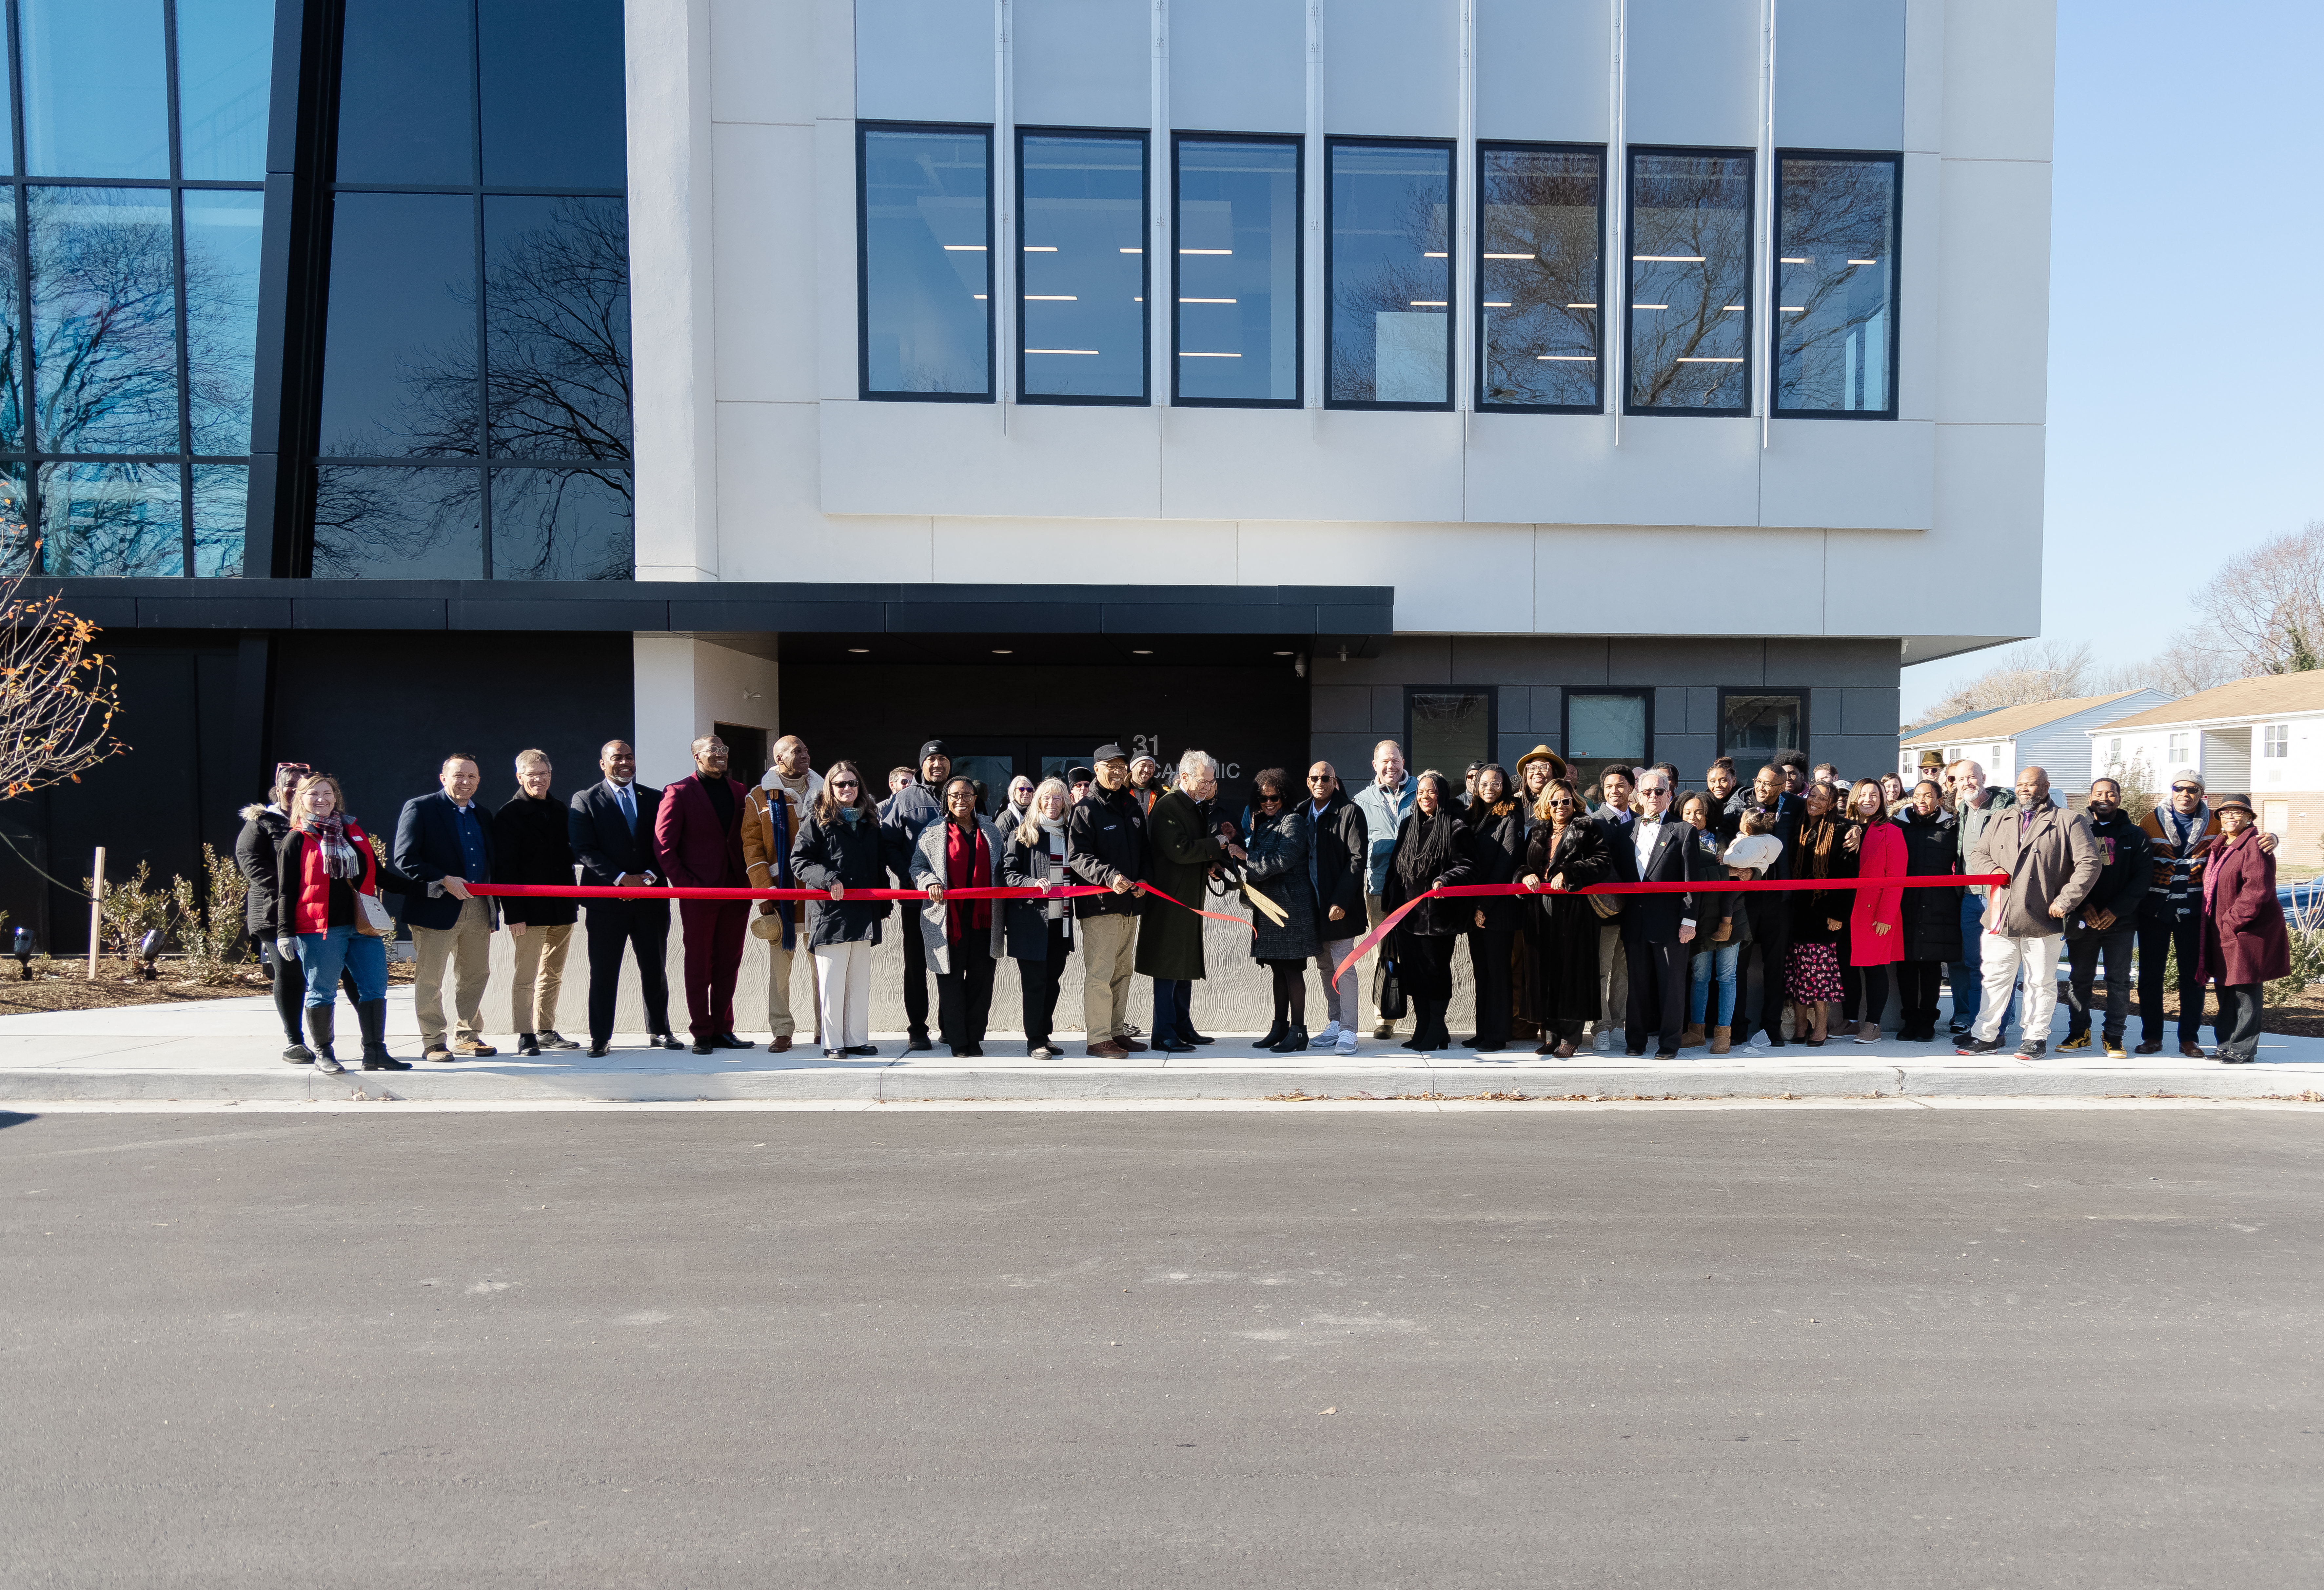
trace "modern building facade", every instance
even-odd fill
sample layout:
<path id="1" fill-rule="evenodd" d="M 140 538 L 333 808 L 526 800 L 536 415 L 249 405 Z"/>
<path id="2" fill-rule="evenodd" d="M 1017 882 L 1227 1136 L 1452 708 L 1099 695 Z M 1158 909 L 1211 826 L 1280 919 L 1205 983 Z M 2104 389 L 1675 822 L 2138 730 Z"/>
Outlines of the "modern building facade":
<path id="1" fill-rule="evenodd" d="M 1219 754 L 1231 776 L 1325 756 L 1357 777 L 1383 735 L 1434 766 L 1550 745 L 1586 763 L 1806 751 L 1866 767 L 1894 754 L 1900 666 L 2035 633 L 2040 602 L 2053 8 L 2036 0 L 10 0 L 22 420 L 5 449 L 27 556 L 119 645 L 134 753 L 16 823 L 59 862 L 143 821 L 157 870 L 184 870 L 278 755 L 334 767 L 360 811 L 383 817 L 456 748 L 484 758 L 490 795 L 518 749 L 547 748 L 571 786 L 609 734 L 634 738 L 650 783 L 684 772 L 687 740 L 719 726 L 747 767 L 784 731 L 879 773 L 940 735 L 982 775 L 1059 765 L 1104 740 Z M 135 293 L 152 318 L 94 418 L 52 373 L 73 294 Z M 42 238 L 69 225 L 158 249 L 143 277 L 94 284 L 57 271 Z"/>

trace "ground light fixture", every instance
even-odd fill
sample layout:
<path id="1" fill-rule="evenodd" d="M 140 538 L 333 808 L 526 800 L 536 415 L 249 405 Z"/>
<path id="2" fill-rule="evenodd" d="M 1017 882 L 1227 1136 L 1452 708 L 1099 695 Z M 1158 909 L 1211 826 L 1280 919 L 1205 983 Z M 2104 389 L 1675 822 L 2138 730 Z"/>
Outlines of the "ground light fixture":
<path id="1" fill-rule="evenodd" d="M 36 951 L 34 935 L 29 927 L 21 925 L 14 931 L 11 954 L 19 962 L 21 980 L 31 980 L 30 961 Z"/>
<path id="2" fill-rule="evenodd" d="M 156 962 L 161 948 L 161 933 L 158 930 L 149 930 L 140 940 L 136 952 L 136 975 L 143 980 L 152 981 L 158 979 Z"/>

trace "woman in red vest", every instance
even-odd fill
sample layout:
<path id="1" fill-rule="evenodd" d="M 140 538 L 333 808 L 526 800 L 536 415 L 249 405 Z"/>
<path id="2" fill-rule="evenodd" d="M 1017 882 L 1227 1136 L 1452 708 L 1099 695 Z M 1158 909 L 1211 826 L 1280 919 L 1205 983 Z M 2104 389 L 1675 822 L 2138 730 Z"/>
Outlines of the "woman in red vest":
<path id="1" fill-rule="evenodd" d="M 364 828 L 345 813 L 342 794 L 334 777 L 310 774 L 299 783 L 290 798 L 290 825 L 276 846 L 278 956 L 295 957 L 303 972 L 305 1023 L 317 1070 L 330 1075 L 345 1071 L 333 1052 L 336 997 L 343 966 L 354 978 L 364 1071 L 411 1069 L 388 1053 L 384 1042 L 386 974 L 384 942 L 377 925 L 389 923 L 379 896 L 381 869 Z"/>

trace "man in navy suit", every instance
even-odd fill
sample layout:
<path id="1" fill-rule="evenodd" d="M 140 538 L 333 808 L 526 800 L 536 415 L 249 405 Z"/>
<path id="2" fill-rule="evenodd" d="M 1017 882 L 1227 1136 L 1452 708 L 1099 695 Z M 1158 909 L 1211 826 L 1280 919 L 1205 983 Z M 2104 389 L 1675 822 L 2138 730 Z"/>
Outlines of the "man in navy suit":
<path id="1" fill-rule="evenodd" d="M 706 735 L 692 743 L 696 772 L 666 788 L 655 824 L 655 850 L 670 884 L 683 887 L 749 887 L 741 832 L 747 788 L 726 774 L 729 749 L 716 735 Z M 752 904 L 749 900 L 681 900 L 680 915 L 684 932 L 684 972 L 694 1054 L 707 1054 L 717 1049 L 750 1049 L 733 1032 L 733 999 Z"/>
<path id="2" fill-rule="evenodd" d="M 1676 1059 L 1688 992 L 1689 950 L 1695 931 L 1690 894 L 1656 893 L 1628 896 L 1622 919 L 1628 972 L 1628 999 L 1625 1027 L 1628 1054 L 1642 1056 L 1648 1030 L 1659 1032 L 1658 1060 Z M 1613 831 L 1609 849 L 1615 864 L 1611 882 L 1691 882 L 1704 876 L 1692 827 L 1669 811 L 1674 794 L 1668 774 L 1652 768 L 1639 777 L 1636 793 L 1643 808 L 1630 823 Z"/>
<path id="3" fill-rule="evenodd" d="M 599 765 L 604 779 L 576 793 L 569 804 L 568 835 L 585 884 L 604 887 L 660 887 L 662 880 L 654 850 L 654 823 L 664 792 L 637 785 L 635 751 L 627 740 L 613 740 L 602 746 Z M 587 901 L 586 911 L 589 970 L 588 1017 L 591 1057 L 604 1057 L 611 1043 L 624 948 L 633 951 L 638 964 L 650 1047 L 675 1049 L 685 1047 L 670 1032 L 667 966 L 669 901 L 659 898 L 631 900 L 603 898 Z"/>
<path id="4" fill-rule="evenodd" d="M 406 897 L 416 960 L 414 996 L 425 1060 L 435 1062 L 493 1056 L 497 1050 L 482 1041 L 478 1018 L 488 974 L 490 937 L 498 924 L 493 902 L 469 893 L 469 879 L 489 883 L 494 874 L 492 817 L 473 800 L 481 780 L 475 758 L 461 751 L 441 763 L 438 792 L 415 797 L 403 804 L 396 828 L 393 859 L 397 869 L 426 885 L 424 895 Z M 442 985 L 448 963 L 454 974 L 456 1030 L 447 1045 Z"/>

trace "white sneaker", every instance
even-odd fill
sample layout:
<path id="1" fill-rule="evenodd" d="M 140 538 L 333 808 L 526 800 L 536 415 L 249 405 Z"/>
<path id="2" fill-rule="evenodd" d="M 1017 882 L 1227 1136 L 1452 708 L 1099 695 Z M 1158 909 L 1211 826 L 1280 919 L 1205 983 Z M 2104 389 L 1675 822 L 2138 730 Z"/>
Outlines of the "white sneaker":
<path id="1" fill-rule="evenodd" d="M 1619 1028 L 1600 1028 L 1593 1037 L 1592 1045 L 1594 1052 L 1602 1054 L 1609 1054 L 1615 1052 L 1617 1035 L 1619 1032 Z"/>
<path id="2" fill-rule="evenodd" d="M 1311 1037 L 1310 1048 L 1318 1050 L 1334 1047 L 1340 1041 L 1343 1030 L 1339 1023 L 1334 1020 Z"/>
<path id="3" fill-rule="evenodd" d="M 1342 1028 L 1336 1041 L 1335 1052 L 1341 1055 L 1352 1055 L 1357 1052 L 1359 1037 L 1354 1030 Z"/>

